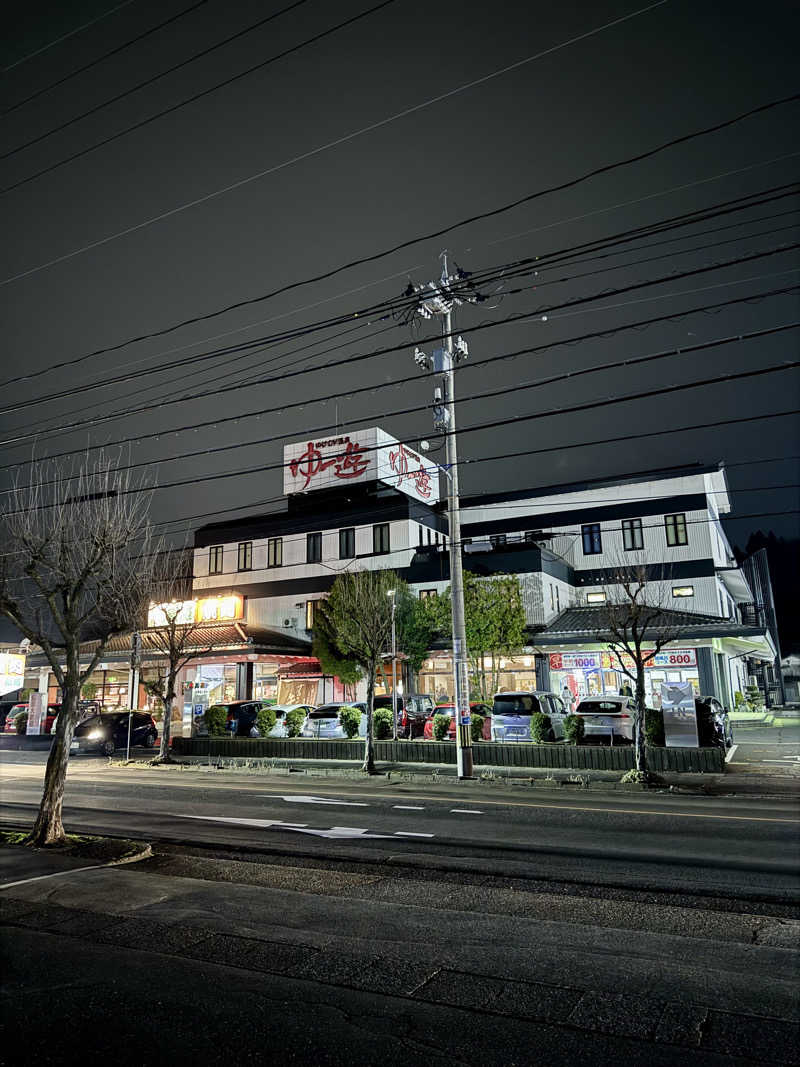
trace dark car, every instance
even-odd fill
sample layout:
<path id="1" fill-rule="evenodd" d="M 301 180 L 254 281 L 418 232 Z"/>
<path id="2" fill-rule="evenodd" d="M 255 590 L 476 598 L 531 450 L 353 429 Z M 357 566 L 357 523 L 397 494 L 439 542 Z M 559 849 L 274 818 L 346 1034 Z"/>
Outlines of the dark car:
<path id="1" fill-rule="evenodd" d="M 258 714 L 264 705 L 261 700 L 237 700 L 215 705 L 227 709 L 227 718 L 226 729 L 231 736 L 238 737 L 257 737 L 261 736 L 258 724 Z"/>
<path id="2" fill-rule="evenodd" d="M 41 731 L 44 735 L 52 733 L 55 726 L 55 721 L 61 709 L 61 703 L 48 704 L 47 713 L 42 722 Z M 102 707 L 98 701 L 79 701 L 78 708 L 78 723 L 94 715 L 102 714 Z"/>
<path id="3" fill-rule="evenodd" d="M 397 694 L 398 737 L 414 739 L 424 736 L 425 724 L 434 705 L 434 701 L 432 697 L 426 694 L 409 694 L 403 695 Z M 374 697 L 373 708 L 393 708 L 393 699 L 391 695 Z"/>
<path id="4" fill-rule="evenodd" d="M 728 710 L 714 696 L 701 696 L 695 699 L 695 706 L 697 717 L 698 742 L 700 747 L 713 747 L 730 748 L 733 744 L 733 734 Z"/>
<path id="5" fill-rule="evenodd" d="M 112 755 L 117 748 L 126 748 L 128 739 L 128 711 L 94 715 L 78 724 L 75 729 L 71 746 L 71 752 L 81 752 L 98 751 L 105 755 Z M 130 735 L 131 747 L 140 746 L 151 748 L 155 745 L 157 737 L 157 726 L 151 714 L 133 711 Z"/>

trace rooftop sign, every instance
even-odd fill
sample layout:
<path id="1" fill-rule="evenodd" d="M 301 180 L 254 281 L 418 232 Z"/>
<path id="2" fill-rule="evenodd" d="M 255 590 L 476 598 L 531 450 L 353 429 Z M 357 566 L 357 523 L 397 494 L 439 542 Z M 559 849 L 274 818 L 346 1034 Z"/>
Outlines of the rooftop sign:
<path id="1" fill-rule="evenodd" d="M 379 428 L 369 428 L 326 438 L 311 440 L 307 438 L 284 446 L 284 493 L 288 495 L 345 486 L 354 482 L 361 484 L 380 481 L 424 503 L 436 503 L 439 498 L 439 468 Z"/>

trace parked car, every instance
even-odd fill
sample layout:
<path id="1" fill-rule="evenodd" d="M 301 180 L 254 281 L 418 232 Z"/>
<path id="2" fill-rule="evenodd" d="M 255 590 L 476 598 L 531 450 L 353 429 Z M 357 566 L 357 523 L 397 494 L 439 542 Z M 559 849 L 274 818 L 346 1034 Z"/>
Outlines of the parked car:
<path id="1" fill-rule="evenodd" d="M 276 722 L 269 734 L 270 737 L 287 737 L 288 733 L 286 722 L 286 715 L 291 711 L 299 709 L 307 717 L 313 709 L 313 705 L 301 704 L 288 704 L 284 705 L 269 705 L 276 715 Z"/>
<path id="2" fill-rule="evenodd" d="M 711 746 L 715 747 L 730 748 L 733 744 L 733 734 L 728 710 L 714 696 L 701 696 L 695 699 L 695 708 L 697 716 L 698 744 L 702 747 Z"/>
<path id="3" fill-rule="evenodd" d="M 154 718 L 147 712 L 114 712 L 94 715 L 78 724 L 75 729 L 71 746 L 71 753 L 97 751 L 105 755 L 112 755 L 117 748 L 125 748 L 127 744 L 129 714 L 133 716 L 131 727 L 131 746 L 143 746 L 151 749 L 155 744 L 157 737 L 157 728 Z"/>
<path id="4" fill-rule="evenodd" d="M 214 705 L 225 709 L 227 717 L 226 730 L 232 737 L 257 737 L 261 736 L 258 724 L 258 714 L 263 706 L 261 700 L 236 700 Z"/>
<path id="5" fill-rule="evenodd" d="M 414 739 L 424 736 L 425 725 L 430 713 L 434 706 L 434 698 L 426 694 L 397 694 L 398 737 Z M 375 697 L 373 703 L 374 710 L 383 707 L 393 709 L 393 700 L 392 695 Z"/>
<path id="6" fill-rule="evenodd" d="M 564 737 L 563 719 L 568 713 L 560 696 L 548 691 L 531 691 L 527 692 L 501 692 L 495 695 L 492 710 L 492 741 L 531 741 L 530 726 L 531 715 L 535 713 L 543 713 L 551 718 L 551 740 L 556 740 Z"/>
<path id="7" fill-rule="evenodd" d="M 450 723 L 446 740 L 455 740 L 456 732 L 455 707 L 453 703 L 438 705 L 432 709 L 424 725 L 424 738 L 428 740 L 434 740 L 433 727 L 433 722 L 435 715 L 441 714 L 450 716 Z M 484 719 L 482 730 L 482 738 L 486 741 L 492 741 L 492 706 L 481 702 L 470 702 L 470 715 L 481 715 Z"/>
<path id="8" fill-rule="evenodd" d="M 98 701 L 80 701 L 78 707 L 78 722 L 82 722 L 85 718 L 102 713 L 102 707 Z M 55 726 L 55 721 L 60 711 L 61 707 L 60 703 L 48 705 L 47 714 L 43 720 L 42 725 L 41 732 L 47 734 L 52 733 Z"/>
<path id="9" fill-rule="evenodd" d="M 26 703 L 16 703 L 8 710 L 3 728 L 5 733 L 16 733 L 16 718 L 22 714 L 29 714 L 29 705 Z"/>
<path id="10" fill-rule="evenodd" d="M 608 740 L 611 744 L 615 742 L 632 743 L 634 735 L 635 711 L 635 701 L 630 697 L 618 695 L 605 695 L 585 698 L 580 701 L 575 711 L 584 720 L 584 738 L 595 737 Z"/>
<path id="11" fill-rule="evenodd" d="M 18 700 L 9 700 L 5 701 L 0 701 L 0 731 L 4 731 L 7 717 L 10 711 L 19 703 Z"/>
<path id="12" fill-rule="evenodd" d="M 339 719 L 339 712 L 344 707 L 352 706 L 359 709 L 362 713 L 358 737 L 366 737 L 366 727 L 367 713 L 366 704 L 360 703 L 337 702 L 322 705 L 313 709 L 309 712 L 301 731 L 301 736 L 308 738 L 346 738 L 346 733 Z"/>

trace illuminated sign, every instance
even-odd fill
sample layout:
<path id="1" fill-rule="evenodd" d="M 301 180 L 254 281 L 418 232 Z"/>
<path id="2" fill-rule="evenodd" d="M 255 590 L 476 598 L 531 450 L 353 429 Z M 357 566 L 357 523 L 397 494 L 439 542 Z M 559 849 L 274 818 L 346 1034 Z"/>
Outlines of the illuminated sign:
<path id="1" fill-rule="evenodd" d="M 23 687 L 26 659 L 25 655 L 10 653 L 0 653 L 0 695 L 8 693 Z"/>
<path id="2" fill-rule="evenodd" d="M 570 670 L 574 669 L 595 670 L 599 668 L 620 670 L 620 660 L 616 654 L 609 651 L 601 652 L 573 653 L 554 653 L 549 656 L 550 670 Z M 671 649 L 658 652 L 645 664 L 646 669 L 653 668 L 681 668 L 696 667 L 696 651 L 692 649 Z M 623 652 L 621 659 L 626 668 L 633 669 L 635 661 Z M 643 650 L 643 656 L 651 655 L 652 650 Z"/>
<path id="3" fill-rule="evenodd" d="M 243 599 L 240 595 L 231 594 L 195 600 L 156 605 L 151 605 L 148 614 L 148 626 L 153 628 L 164 627 L 172 624 L 185 625 L 223 621 L 231 621 L 243 618 Z"/>
<path id="4" fill-rule="evenodd" d="M 414 451 L 379 428 L 369 428 L 318 440 L 305 439 L 284 446 L 284 493 L 288 495 L 333 488 L 354 482 L 365 483 L 380 481 L 422 502 L 435 503 L 439 498 L 438 466 L 426 461 Z"/>

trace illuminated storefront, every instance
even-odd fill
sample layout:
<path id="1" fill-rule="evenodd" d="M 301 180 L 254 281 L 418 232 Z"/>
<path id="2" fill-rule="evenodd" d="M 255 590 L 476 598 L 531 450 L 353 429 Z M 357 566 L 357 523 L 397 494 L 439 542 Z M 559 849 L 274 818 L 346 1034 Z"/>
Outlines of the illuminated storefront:
<path id="1" fill-rule="evenodd" d="M 551 690 L 560 693 L 567 687 L 576 701 L 588 696 L 620 693 L 625 685 L 633 688 L 634 682 L 621 667 L 619 658 L 614 652 L 601 650 L 550 653 L 548 659 Z M 660 701 L 660 685 L 664 682 L 690 682 L 696 693 L 701 694 L 696 651 L 692 648 L 669 648 L 655 654 L 645 670 L 645 692 L 648 705 L 656 708 Z M 630 657 L 622 656 L 625 667 L 635 674 L 634 663 Z"/>

